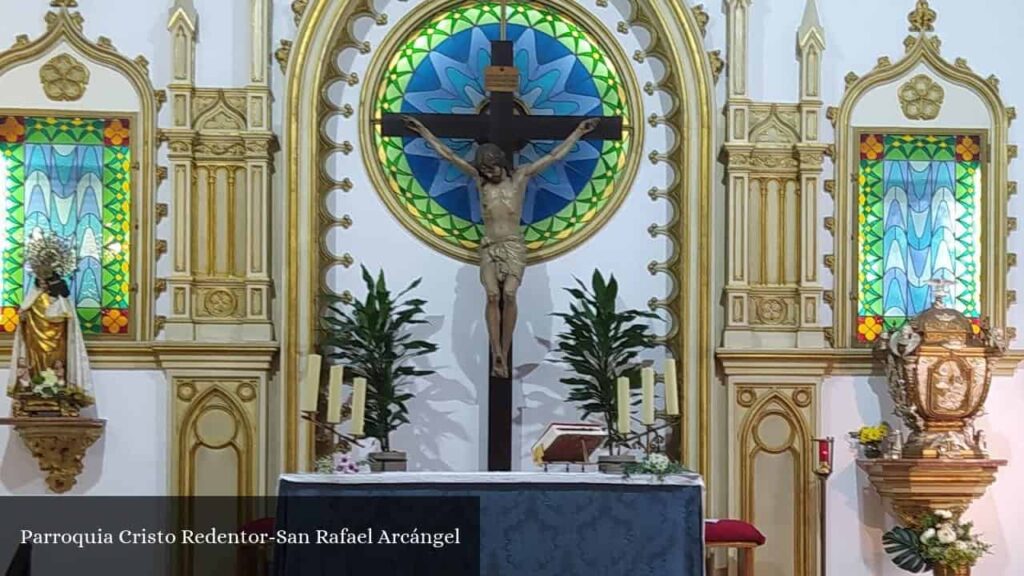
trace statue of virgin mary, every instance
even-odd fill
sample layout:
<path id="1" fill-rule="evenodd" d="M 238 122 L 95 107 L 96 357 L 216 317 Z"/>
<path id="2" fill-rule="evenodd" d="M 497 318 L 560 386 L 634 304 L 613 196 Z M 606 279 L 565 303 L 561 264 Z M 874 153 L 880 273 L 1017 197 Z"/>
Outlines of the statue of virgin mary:
<path id="1" fill-rule="evenodd" d="M 18 325 L 15 335 L 7 395 L 13 398 L 12 407 L 14 417 L 35 416 L 78 416 L 81 409 L 94 404 L 88 359 L 77 315 L 70 298 L 70 291 L 65 279 L 71 276 L 77 267 L 77 258 L 71 242 L 50 232 L 42 233 L 37 228 L 26 247 L 26 259 L 35 278 L 20 308 Z"/>

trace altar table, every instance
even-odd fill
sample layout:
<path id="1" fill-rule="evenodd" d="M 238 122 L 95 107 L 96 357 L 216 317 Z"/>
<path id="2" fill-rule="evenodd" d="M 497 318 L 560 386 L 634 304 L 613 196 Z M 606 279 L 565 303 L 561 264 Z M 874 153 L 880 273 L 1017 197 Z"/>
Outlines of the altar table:
<path id="1" fill-rule="evenodd" d="M 310 505 L 309 497 L 344 499 L 349 510 L 359 497 L 371 502 L 420 497 L 420 502 L 478 502 L 478 536 L 466 533 L 461 536 L 478 547 L 480 576 L 700 576 L 703 572 L 703 481 L 695 474 L 667 476 L 662 481 L 650 476 L 625 477 L 598 473 L 524 473 L 520 472 L 438 473 L 394 473 L 339 475 L 283 475 L 280 480 L 276 529 L 289 533 L 310 532 L 322 527 L 334 531 L 344 524 L 345 508 L 326 504 Z M 342 576 L 359 572 L 343 566 L 345 546 L 278 544 L 275 554 L 275 571 L 278 576 Z M 434 574 L 418 567 L 409 574 Z"/>

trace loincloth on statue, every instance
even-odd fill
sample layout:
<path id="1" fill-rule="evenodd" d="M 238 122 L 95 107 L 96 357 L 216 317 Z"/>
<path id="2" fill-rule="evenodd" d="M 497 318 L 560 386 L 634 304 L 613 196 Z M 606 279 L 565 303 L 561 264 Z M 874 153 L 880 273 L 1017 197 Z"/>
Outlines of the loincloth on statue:
<path id="1" fill-rule="evenodd" d="M 482 273 L 488 266 L 493 269 L 499 282 L 504 282 L 509 276 L 521 281 L 526 261 L 526 247 L 524 239 L 520 236 L 510 236 L 499 239 L 484 238 L 479 247 Z"/>

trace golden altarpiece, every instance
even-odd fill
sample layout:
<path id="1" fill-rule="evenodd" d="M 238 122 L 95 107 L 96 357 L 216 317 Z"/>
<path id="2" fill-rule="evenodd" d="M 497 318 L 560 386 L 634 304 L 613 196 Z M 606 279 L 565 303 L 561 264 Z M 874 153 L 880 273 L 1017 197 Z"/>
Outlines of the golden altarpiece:
<path id="1" fill-rule="evenodd" d="M 154 88 L 148 59 L 127 57 L 116 49 L 116 39 L 87 37 L 88 26 L 76 0 L 53 0 L 45 17 L 45 32 L 35 40 L 21 34 L 10 48 L 0 53 L 0 81 L 4 94 L 4 116 L 17 139 L 37 121 L 63 130 L 98 127 L 102 144 L 126 158 L 117 224 L 125 236 L 105 241 L 103 263 L 114 257 L 122 271 L 107 271 L 120 282 L 112 293 L 123 294 L 122 300 L 102 302 L 102 309 L 80 308 L 91 369 L 163 370 L 171 407 L 168 491 L 175 494 L 257 494 L 266 490 L 269 471 L 267 399 L 276 343 L 270 320 L 270 186 L 275 138 L 270 129 L 269 1 L 251 1 L 250 82 L 240 88 L 199 88 L 194 85 L 198 17 L 190 0 L 176 1 L 168 14 L 171 83 L 166 90 Z M 101 435 L 103 420 L 12 421 L 46 472 L 50 489 L 61 493 L 73 488 L 86 452 Z M 169 104 L 169 126 L 158 127 L 158 114 Z M 170 167 L 158 164 L 160 147 L 166 148 Z M 17 323 L 5 315 L 4 332 L 12 332 Z"/>
<path id="2" fill-rule="evenodd" d="M 917 313 L 891 318 L 882 310 L 881 283 L 865 239 L 865 210 L 873 210 L 863 170 L 879 157 L 863 156 L 888 134 L 912 140 L 944 137 L 966 147 L 968 157 L 986 176 L 974 182 L 981 201 L 975 210 L 986 228 L 977 246 L 977 267 L 982 271 L 969 312 L 977 329 L 981 318 L 989 318 L 991 329 L 1013 339 L 1014 329 L 1006 325 L 1006 310 L 1017 295 L 1006 287 L 1006 272 L 1017 256 L 1006 252 L 1006 237 L 1016 226 L 1007 216 L 1007 199 L 1016 186 L 1007 180 L 1007 166 L 1017 152 L 1007 141 L 1007 129 L 1016 112 L 1000 100 L 997 78 L 978 75 L 963 59 L 947 60 L 940 52 L 941 42 L 934 32 L 935 12 L 920 0 L 909 16 L 910 31 L 902 58 L 879 57 L 875 68 L 862 75 L 852 72 L 845 77 L 845 91 L 837 107 L 822 102 L 821 65 L 827 33 L 819 21 L 816 1 L 809 0 L 796 34 L 800 71 L 798 103 L 755 102 L 748 96 L 749 10 L 757 0 L 729 0 L 727 4 L 729 53 L 725 138 L 727 216 L 724 338 L 717 352 L 727 391 L 728 515 L 752 521 L 772 537 L 756 553 L 756 566 L 796 575 L 818 574 L 820 515 L 812 439 L 822 427 L 822 385 L 835 375 L 882 375 L 884 363 L 873 357 L 872 348 L 881 335 Z M 987 359 L 985 377 L 1011 375 L 1022 355 L 1012 349 Z M 963 492 L 977 498 L 991 480 L 996 464 L 968 467 L 980 480 Z M 971 109 L 943 106 L 943 95 L 953 94 Z M 821 110 L 835 132 L 834 143 L 827 143 L 827 126 L 822 126 Z M 821 180 L 823 168 L 830 159 L 835 176 Z M 974 152 L 978 139 L 985 142 L 981 156 Z M 792 510 L 792 517 L 782 518 L 778 510 Z M 905 477 L 901 490 L 916 482 Z M 894 495 L 877 484 L 885 496 Z"/>
<path id="3" fill-rule="evenodd" d="M 705 35 L 710 16 L 704 6 L 671 0 L 579 1 L 544 0 L 540 2 L 510 3 L 510 10 L 549 11 L 563 16 L 597 40 L 623 75 L 631 135 L 635 148 L 624 162 L 623 172 L 647 175 L 642 190 L 633 189 L 628 202 L 653 201 L 661 214 L 634 232 L 643 241 L 663 242 L 669 247 L 665 255 L 646 262 L 630 262 L 637 270 L 664 281 L 664 291 L 649 296 L 647 304 L 671 319 L 664 338 L 684 369 L 681 402 L 686 405 L 680 455 L 694 467 L 711 475 L 710 429 L 714 366 L 712 351 L 715 308 L 711 270 L 714 247 L 712 182 L 717 151 L 713 88 L 723 65 L 718 51 L 707 52 Z M 274 53 L 285 74 L 283 150 L 286 159 L 284 193 L 290 198 L 284 238 L 288 245 L 280 296 L 296 306 L 283 320 L 281 376 L 285 387 L 285 470 L 307 469 L 315 452 L 311 433 L 298 419 L 298 359 L 317 347 L 316 319 L 324 302 L 352 297 L 331 279 L 360 264 L 379 265 L 367 257 L 375 240 L 361 235 L 371 223 L 358 215 L 356 198 L 388 191 L 386 179 L 364 175 L 364 167 L 377 161 L 372 120 L 376 88 L 385 83 L 388 58 L 398 53 L 401 39 L 421 25 L 454 9 L 479 4 L 493 11 L 501 2 L 472 3 L 455 1 L 378 3 L 361 0 L 338 2 L 296 0 L 291 3 L 297 25 L 296 37 L 282 40 Z M 472 262 L 473 251 L 451 244 L 439 251 L 457 261 Z"/>

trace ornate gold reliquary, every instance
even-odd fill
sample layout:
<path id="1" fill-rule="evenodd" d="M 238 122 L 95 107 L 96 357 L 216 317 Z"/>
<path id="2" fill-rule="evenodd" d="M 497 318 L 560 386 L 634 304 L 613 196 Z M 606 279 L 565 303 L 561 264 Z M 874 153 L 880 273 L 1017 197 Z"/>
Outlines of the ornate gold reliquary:
<path id="1" fill-rule="evenodd" d="M 1005 353 L 1005 340 L 1001 329 L 990 329 L 985 321 L 977 324 L 956 310 L 944 307 L 940 295 L 933 305 L 901 328 L 882 335 L 877 352 L 884 357 L 889 390 L 895 405 L 895 411 L 910 432 L 902 454 L 903 458 L 987 458 L 983 432 L 974 429 L 974 420 L 981 412 L 988 393 L 996 360 Z"/>

